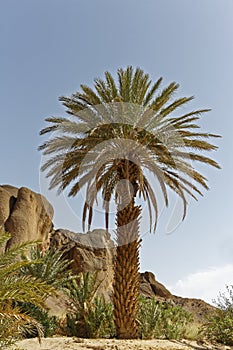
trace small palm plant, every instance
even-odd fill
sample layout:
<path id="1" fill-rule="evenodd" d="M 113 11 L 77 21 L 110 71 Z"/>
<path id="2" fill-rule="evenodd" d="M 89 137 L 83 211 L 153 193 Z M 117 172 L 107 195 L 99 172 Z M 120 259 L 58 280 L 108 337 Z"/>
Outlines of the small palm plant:
<path id="1" fill-rule="evenodd" d="M 40 340 L 43 333 L 43 330 L 40 324 L 34 319 L 28 315 L 22 312 L 18 304 L 19 303 L 29 302 L 41 308 L 45 308 L 45 299 L 56 291 L 44 282 L 32 276 L 22 276 L 19 271 L 30 264 L 30 262 L 20 260 L 21 254 L 23 254 L 35 244 L 35 242 L 30 243 L 24 243 L 18 246 L 16 246 L 5 252 L 0 254 L 0 324 L 0 348 L 12 342 L 25 332 L 33 328 L 36 328 Z M 9 234 L 4 233 L 0 235 L 0 246 L 4 245 L 11 237 Z"/>
<path id="2" fill-rule="evenodd" d="M 83 224 L 88 216 L 88 230 L 92 222 L 94 202 L 102 195 L 107 231 L 109 226 L 110 201 L 114 201 L 117 207 L 116 222 L 116 252 L 113 301 L 117 338 L 136 338 L 138 333 L 138 324 L 137 320 L 139 288 L 139 252 L 140 242 L 139 231 L 141 215 L 141 207 L 136 201 L 141 197 L 148 205 L 151 230 L 153 221 L 155 230 L 158 213 L 156 187 L 151 186 L 151 177 L 156 178 L 164 197 L 164 202 L 168 205 L 167 189 L 171 189 L 182 199 L 184 206 L 183 219 L 186 215 L 187 195 L 197 199 L 196 195 L 202 195 L 200 188 L 208 189 L 207 180 L 200 172 L 194 169 L 192 162 L 196 161 L 219 168 L 218 163 L 201 153 L 217 149 L 209 140 L 217 135 L 199 131 L 198 121 L 200 116 L 210 110 L 200 109 L 184 113 L 178 111 L 179 107 L 184 107 L 193 97 L 181 97 L 174 100 L 173 95 L 177 92 L 179 85 L 173 82 L 160 91 L 162 77 L 153 84 L 148 75 L 139 68 L 135 70 L 130 66 L 125 69 L 118 69 L 116 81 L 109 72 L 105 72 L 105 79 L 95 79 L 94 89 L 81 84 L 82 91 L 74 93 L 71 97 L 61 97 L 60 100 L 67 109 L 70 118 L 51 117 L 45 120 L 52 124 L 42 130 L 40 134 L 53 133 L 51 139 L 43 143 L 39 148 L 47 158 L 42 168 L 51 179 L 50 188 L 58 187 L 59 193 L 72 184 L 69 195 L 74 196 L 86 186 L 86 195 L 83 212 Z"/>
<path id="3" fill-rule="evenodd" d="M 72 280 L 69 284 L 69 296 L 71 300 L 71 309 L 69 314 L 67 314 L 67 332 L 69 336 L 89 337 L 93 338 L 100 337 L 108 337 L 114 335 L 113 315 L 112 304 L 106 302 L 103 296 L 95 296 L 100 283 L 97 282 L 97 273 L 92 275 L 88 272 L 86 273 L 81 273 L 78 275 L 76 280 Z"/>
<path id="4" fill-rule="evenodd" d="M 31 248 L 30 253 L 21 257 L 26 262 L 30 263 L 22 267 L 20 272 L 22 276 L 30 276 L 39 279 L 55 289 L 56 291 L 56 298 L 63 298 L 69 282 L 71 280 L 76 277 L 72 273 L 71 268 L 72 260 L 67 260 L 64 256 L 65 252 L 58 249 L 51 248 L 44 252 L 40 248 L 39 245 Z M 28 302 L 20 304 L 22 310 L 42 324 L 43 328 L 44 338 L 53 335 L 57 331 L 58 325 L 58 320 L 56 316 L 51 316 L 49 311 Z M 26 336 L 29 337 L 35 334 L 35 332 L 28 331 Z"/>
<path id="5" fill-rule="evenodd" d="M 21 269 L 22 275 L 26 276 L 32 276 L 46 282 L 47 284 L 52 286 L 56 289 L 64 289 L 67 285 L 68 281 L 76 277 L 72 273 L 71 268 L 72 260 L 65 259 L 64 256 L 65 252 L 58 249 L 56 251 L 53 247 L 45 252 L 42 252 L 38 245 L 32 248 L 29 255 L 24 255 L 22 260 L 30 262 L 30 264 L 28 264 Z"/>

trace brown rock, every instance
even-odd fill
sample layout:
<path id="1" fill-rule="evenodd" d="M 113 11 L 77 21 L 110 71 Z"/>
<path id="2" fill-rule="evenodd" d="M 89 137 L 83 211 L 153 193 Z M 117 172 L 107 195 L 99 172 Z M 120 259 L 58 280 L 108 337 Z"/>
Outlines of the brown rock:
<path id="1" fill-rule="evenodd" d="M 84 234 L 80 233 L 74 233 L 67 230 L 60 229 L 55 231 L 51 238 L 51 247 L 61 248 L 66 251 L 66 255 L 69 259 L 74 260 L 72 266 L 73 273 L 77 274 L 81 272 L 88 272 L 93 273 L 97 272 L 97 281 L 101 282 L 98 291 L 98 295 L 102 294 L 108 301 L 112 292 L 113 272 L 114 246 L 108 233 L 104 230 L 94 230 Z"/>
<path id="2" fill-rule="evenodd" d="M 156 281 L 154 274 L 151 272 L 146 272 L 140 274 L 140 290 L 141 294 L 147 297 L 152 297 L 157 296 L 165 298 L 170 298 L 173 296 L 172 295 L 160 282 Z"/>
<path id="3" fill-rule="evenodd" d="M 204 322 L 207 316 L 212 314 L 215 309 L 216 308 L 200 299 L 189 298 L 185 298 L 173 295 L 160 282 L 156 281 L 155 276 L 150 272 L 140 273 L 140 290 L 141 294 L 145 296 L 150 298 L 154 298 L 163 302 L 170 301 L 176 305 L 180 306 L 188 312 L 192 314 L 195 322 L 200 323 Z"/>
<path id="4" fill-rule="evenodd" d="M 175 304 L 180 306 L 193 315 L 194 321 L 198 323 L 202 323 L 206 321 L 206 317 L 210 316 L 216 309 L 215 307 L 211 305 L 200 299 L 190 298 L 185 298 L 173 295 L 172 298 Z"/>
<path id="5" fill-rule="evenodd" d="M 48 246 L 50 235 L 53 229 L 52 219 L 53 215 L 53 208 L 45 198 L 41 195 L 36 193 L 25 187 L 19 188 L 7 185 L 0 186 L 0 229 L 4 232 L 10 232 L 12 237 L 7 243 L 7 247 L 29 241 L 41 241 L 44 249 Z"/>

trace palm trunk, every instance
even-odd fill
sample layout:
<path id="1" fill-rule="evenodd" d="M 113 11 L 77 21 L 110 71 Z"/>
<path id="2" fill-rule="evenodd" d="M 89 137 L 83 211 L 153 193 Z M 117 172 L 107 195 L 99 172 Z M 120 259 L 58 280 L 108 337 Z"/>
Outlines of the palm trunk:
<path id="1" fill-rule="evenodd" d="M 138 332 L 138 323 L 137 319 L 138 309 L 139 285 L 139 249 L 140 245 L 139 232 L 141 206 L 135 206 L 134 197 L 133 195 L 128 205 L 118 205 L 117 220 L 117 241 L 116 256 L 114 268 L 113 303 L 114 305 L 114 319 L 116 330 L 116 336 L 120 339 L 130 339 L 137 338 Z"/>

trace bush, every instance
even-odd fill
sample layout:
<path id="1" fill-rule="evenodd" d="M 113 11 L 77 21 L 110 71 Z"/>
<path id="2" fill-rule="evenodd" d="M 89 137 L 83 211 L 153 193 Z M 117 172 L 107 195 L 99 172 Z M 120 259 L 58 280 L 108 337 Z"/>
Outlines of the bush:
<path id="1" fill-rule="evenodd" d="M 85 337 L 90 338 L 109 338 L 114 336 L 113 309 L 112 303 L 107 303 L 103 297 L 95 297 L 91 306 L 86 310 L 85 315 L 78 311 L 72 314 L 67 314 L 67 320 L 66 329 L 69 336 Z"/>
<path id="2" fill-rule="evenodd" d="M 103 297 L 96 297 L 95 294 L 98 287 L 96 282 L 97 274 L 91 275 L 89 273 L 83 274 L 81 273 L 78 277 L 78 281 L 72 281 L 69 288 L 73 311 L 67 315 L 66 321 L 66 331 L 67 335 L 72 336 L 92 338 L 103 337 L 110 337 L 114 335 L 113 312 L 113 308 L 111 303 L 107 303 Z"/>
<path id="3" fill-rule="evenodd" d="M 40 342 L 43 335 L 43 329 L 40 323 L 36 320 L 25 313 L 18 307 L 9 302 L 8 302 L 3 305 L 1 302 L 0 307 L 4 310 L 0 310 L 0 349 L 2 349 L 9 345 L 14 344 L 18 340 L 24 337 L 27 332 L 31 332 L 36 331 L 35 336 L 38 336 Z"/>
<path id="4" fill-rule="evenodd" d="M 218 308 L 213 315 L 208 318 L 206 324 L 202 327 L 202 331 L 209 340 L 213 341 L 227 345 L 233 345 L 233 286 L 226 286 L 226 293 L 220 293 L 218 297 L 214 302 Z"/>
<path id="5" fill-rule="evenodd" d="M 180 307 L 175 305 L 170 302 L 163 303 L 159 302 L 154 299 L 147 299 L 144 297 L 140 297 L 139 309 L 138 318 L 140 324 L 139 337 L 144 339 L 155 338 L 176 339 L 180 339 L 185 335 L 186 327 L 192 319 L 190 314 Z"/>
<path id="6" fill-rule="evenodd" d="M 140 297 L 139 302 L 139 308 L 138 319 L 140 324 L 139 335 L 140 338 L 149 339 L 157 336 L 158 325 L 159 313 L 159 306 L 155 299 L 147 299 L 144 297 Z"/>
<path id="7" fill-rule="evenodd" d="M 43 331 L 43 336 L 45 337 L 49 337 L 55 334 L 59 326 L 58 320 L 56 316 L 50 316 L 48 311 L 44 309 L 38 307 L 32 304 L 28 303 L 23 303 L 21 306 L 21 310 L 25 313 L 29 315 L 41 324 Z M 36 334 L 37 336 L 37 330 L 34 326 L 34 328 L 29 330 L 25 332 L 25 336 L 28 338 L 35 337 Z"/>

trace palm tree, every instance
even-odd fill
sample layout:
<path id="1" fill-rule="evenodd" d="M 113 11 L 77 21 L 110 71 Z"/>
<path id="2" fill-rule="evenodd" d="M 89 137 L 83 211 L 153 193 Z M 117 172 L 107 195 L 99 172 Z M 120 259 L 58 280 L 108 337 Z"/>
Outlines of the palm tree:
<path id="1" fill-rule="evenodd" d="M 134 70 L 131 66 L 124 69 L 118 69 L 116 82 L 109 72 L 105 72 L 105 80 L 95 79 L 94 89 L 81 84 L 82 92 L 76 92 L 70 97 L 61 97 L 60 100 L 67 109 L 68 118 L 52 117 L 46 119 L 51 125 L 41 130 L 41 134 L 53 133 L 51 138 L 43 143 L 39 148 L 47 158 L 41 170 L 48 171 L 47 177 L 51 177 L 50 188 L 57 188 L 60 193 L 72 183 L 69 195 L 74 196 L 86 185 L 86 196 L 83 211 L 83 227 L 87 216 L 89 230 L 92 220 L 94 203 L 101 192 L 102 196 L 107 230 L 109 226 L 109 204 L 113 197 L 117 206 L 116 225 L 116 252 L 113 303 L 117 338 L 137 338 L 138 326 L 137 320 L 139 287 L 139 251 L 140 243 L 139 230 L 142 207 L 135 202 L 140 195 L 148 205 L 150 220 L 150 231 L 153 221 L 155 231 L 158 211 L 157 196 L 150 180 L 151 173 L 157 180 L 166 204 L 168 205 L 167 187 L 171 189 L 182 199 L 184 206 L 183 218 L 186 214 L 187 194 L 196 199 L 195 193 L 202 195 L 200 186 L 208 189 L 206 178 L 192 166 L 193 160 L 219 168 L 218 164 L 212 159 L 201 154 L 201 152 L 214 150 L 218 148 L 209 142 L 208 138 L 217 137 L 217 135 L 197 131 L 199 116 L 210 110 L 203 109 L 177 114 L 177 109 L 187 104 L 193 97 L 172 98 L 179 86 L 175 81 L 160 91 L 161 77 L 153 84 L 148 75 L 138 68 Z"/>

